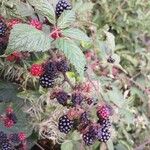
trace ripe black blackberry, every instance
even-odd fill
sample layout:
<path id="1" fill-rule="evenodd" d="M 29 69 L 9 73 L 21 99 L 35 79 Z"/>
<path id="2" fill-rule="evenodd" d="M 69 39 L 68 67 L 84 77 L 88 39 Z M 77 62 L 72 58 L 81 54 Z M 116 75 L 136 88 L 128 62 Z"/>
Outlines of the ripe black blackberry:
<path id="1" fill-rule="evenodd" d="M 58 71 L 62 72 L 63 73 L 67 72 L 68 70 L 69 72 L 69 67 L 67 61 L 66 60 L 62 60 L 57 62 L 57 67 Z"/>
<path id="2" fill-rule="evenodd" d="M 62 132 L 66 134 L 73 128 L 74 123 L 75 122 L 71 120 L 66 116 L 68 115 L 65 115 L 59 118 L 59 120 L 58 127 L 61 133 Z"/>
<path id="3" fill-rule="evenodd" d="M 74 93 L 72 95 L 72 103 L 75 105 L 80 105 L 84 98 L 82 94 L 78 92 Z"/>
<path id="4" fill-rule="evenodd" d="M 115 61 L 115 59 L 114 59 L 110 56 L 107 60 L 108 63 L 114 63 Z"/>
<path id="5" fill-rule="evenodd" d="M 17 117 L 15 113 L 9 113 L 11 114 L 6 114 L 6 115 L 9 119 L 13 121 L 14 124 L 16 124 L 18 120 Z"/>
<path id="6" fill-rule="evenodd" d="M 5 24 L 3 20 L 0 20 L 0 36 L 4 36 L 7 29 L 7 25 Z"/>
<path id="7" fill-rule="evenodd" d="M 20 141 L 19 137 L 17 133 L 14 133 L 9 135 L 9 139 L 12 143 L 16 144 L 20 143 Z"/>
<path id="8" fill-rule="evenodd" d="M 55 79 L 51 78 L 52 77 L 47 74 L 43 74 L 40 78 L 39 80 L 39 84 L 44 88 L 52 88 L 54 85 L 54 80 Z"/>
<path id="9" fill-rule="evenodd" d="M 57 16 L 60 16 L 64 10 L 71 10 L 72 6 L 71 8 L 71 4 L 68 4 L 70 3 L 66 0 L 59 0 L 56 6 L 56 8 L 55 12 Z"/>
<path id="10" fill-rule="evenodd" d="M 109 139 L 111 135 L 110 136 L 110 132 L 108 128 L 107 127 L 104 127 L 100 128 L 100 129 L 97 135 L 98 136 L 98 140 L 101 142 L 107 142 Z"/>
<path id="11" fill-rule="evenodd" d="M 8 141 L 7 136 L 3 131 L 0 131 L 0 146 L 3 142 L 4 143 Z"/>
<path id="12" fill-rule="evenodd" d="M 56 94 L 56 98 L 59 103 L 65 106 L 67 103 L 67 102 L 69 95 L 64 91 L 60 91 Z"/>
<path id="13" fill-rule="evenodd" d="M 89 146 L 90 145 L 94 144 L 95 140 L 95 137 L 90 134 L 92 133 L 88 132 L 84 134 L 83 133 L 83 137 L 82 135 L 83 140 L 85 143 L 85 144 Z"/>
<path id="14" fill-rule="evenodd" d="M 45 69 L 45 73 L 51 77 L 52 78 L 56 78 L 58 73 L 57 66 L 56 67 L 56 62 L 54 61 L 50 61 L 50 63 L 49 61 L 47 65 L 46 63 Z"/>
<path id="15" fill-rule="evenodd" d="M 1 150 L 12 150 L 13 149 L 11 144 L 8 142 L 4 143 L 2 143 L 1 148 Z"/>

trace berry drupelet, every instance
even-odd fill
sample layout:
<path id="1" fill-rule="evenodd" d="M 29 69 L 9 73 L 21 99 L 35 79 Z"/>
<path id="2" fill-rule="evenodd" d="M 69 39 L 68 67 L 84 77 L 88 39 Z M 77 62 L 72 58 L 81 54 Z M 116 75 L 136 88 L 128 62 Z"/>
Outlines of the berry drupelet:
<path id="1" fill-rule="evenodd" d="M 76 92 L 72 94 L 72 103 L 75 105 L 80 105 L 84 98 L 82 94 L 80 92 Z"/>
<path id="2" fill-rule="evenodd" d="M 61 133 L 62 132 L 66 134 L 70 132 L 69 131 L 73 128 L 74 123 L 75 122 L 71 120 L 66 116 L 68 115 L 65 115 L 59 118 L 59 120 L 58 127 Z"/>
<path id="3" fill-rule="evenodd" d="M 56 98 L 59 103 L 65 106 L 67 103 L 67 99 L 68 101 L 69 95 L 64 91 L 58 91 L 60 92 L 56 93 Z"/>
<path id="4" fill-rule="evenodd" d="M 68 4 L 70 3 L 66 0 L 59 0 L 59 1 L 56 6 L 56 10 L 55 11 L 57 16 L 59 17 L 62 13 L 64 10 L 71 10 L 72 6 L 71 8 L 71 4 Z"/>
<path id="5" fill-rule="evenodd" d="M 0 19 L 0 36 L 4 36 L 7 29 L 7 25 L 5 24 L 3 20 Z"/>
<path id="6" fill-rule="evenodd" d="M 52 88 L 54 85 L 54 80 L 51 76 L 47 74 L 43 74 L 40 78 L 39 80 L 39 84 L 44 88 Z"/>

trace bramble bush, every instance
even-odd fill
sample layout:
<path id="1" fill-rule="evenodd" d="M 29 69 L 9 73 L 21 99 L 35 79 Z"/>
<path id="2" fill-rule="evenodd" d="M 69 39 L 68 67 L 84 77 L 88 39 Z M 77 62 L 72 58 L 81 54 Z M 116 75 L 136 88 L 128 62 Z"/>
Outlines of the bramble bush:
<path id="1" fill-rule="evenodd" d="M 0 3 L 0 105 L 0 148 L 3 150 L 21 149 L 19 150 L 38 149 L 53 150 L 51 149 L 71 150 L 78 149 L 83 150 L 87 149 L 96 150 L 133 150 L 149 149 L 150 120 L 149 116 L 150 110 L 150 51 L 150 1 L 146 0 L 90 0 L 71 0 L 73 1 L 61 0 L 57 1 L 53 0 L 2 0 Z"/>

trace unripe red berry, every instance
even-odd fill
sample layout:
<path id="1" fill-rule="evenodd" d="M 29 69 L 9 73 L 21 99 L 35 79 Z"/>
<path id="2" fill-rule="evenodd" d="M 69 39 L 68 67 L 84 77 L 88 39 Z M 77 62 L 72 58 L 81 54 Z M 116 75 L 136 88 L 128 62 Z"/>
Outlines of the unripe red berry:
<path id="1" fill-rule="evenodd" d="M 6 113 L 8 114 L 13 113 L 13 108 L 10 106 L 6 108 Z"/>
<path id="2" fill-rule="evenodd" d="M 34 26 L 36 29 L 41 30 L 42 30 L 42 26 L 43 26 L 41 22 L 36 19 L 32 19 L 30 22 L 30 25 Z"/>
<path id="3" fill-rule="evenodd" d="M 18 132 L 18 136 L 20 140 L 20 141 L 24 141 L 26 138 L 26 134 L 24 132 L 20 132 L 19 134 Z"/>
<path id="4" fill-rule="evenodd" d="M 10 128 L 14 126 L 14 124 L 13 120 L 12 120 L 7 117 L 4 119 L 4 125 L 6 128 Z"/>
<path id="5" fill-rule="evenodd" d="M 7 25 L 9 29 L 11 29 L 17 24 L 22 23 L 22 20 L 17 18 L 13 18 L 15 19 L 11 19 L 7 21 Z"/>
<path id="6" fill-rule="evenodd" d="M 103 119 L 108 119 L 111 114 L 112 116 L 112 111 L 110 106 L 104 105 L 99 107 L 98 106 L 97 114 L 98 118 Z"/>
<path id="7" fill-rule="evenodd" d="M 30 69 L 30 73 L 34 76 L 41 76 L 43 73 L 43 68 L 41 64 L 33 64 Z"/>

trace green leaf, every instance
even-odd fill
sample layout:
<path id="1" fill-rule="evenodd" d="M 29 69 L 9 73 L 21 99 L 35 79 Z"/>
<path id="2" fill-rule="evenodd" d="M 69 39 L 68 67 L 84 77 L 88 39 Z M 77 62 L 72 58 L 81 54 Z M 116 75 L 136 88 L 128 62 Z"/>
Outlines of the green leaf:
<path id="1" fill-rule="evenodd" d="M 53 7 L 48 0 L 28 0 L 31 5 L 35 7 L 36 10 L 48 19 L 50 23 L 55 24 L 56 22 L 55 15 L 55 11 Z"/>
<path id="2" fill-rule="evenodd" d="M 75 16 L 75 12 L 71 10 L 67 10 L 65 11 L 64 11 L 58 19 L 57 26 L 62 29 L 65 28 L 69 27 L 69 26 L 75 22 L 76 17 Z"/>
<path id="3" fill-rule="evenodd" d="M 56 46 L 59 50 L 63 51 L 66 56 L 70 61 L 71 64 L 74 65 L 75 68 L 81 77 L 85 76 L 84 75 L 84 69 L 86 62 L 83 52 L 81 50 L 72 40 L 68 39 L 60 38 L 61 39 L 57 39 L 56 42 Z"/>
<path id="4" fill-rule="evenodd" d="M 7 54 L 12 53 L 12 52 L 17 50 L 20 51 L 33 51 L 38 52 L 42 51 L 43 52 L 48 50 L 49 48 L 50 50 L 51 43 L 51 39 L 45 34 L 42 31 L 38 30 L 31 26 L 26 24 L 17 24 L 19 25 L 15 25 L 15 26 L 11 31 L 9 39 L 9 43 L 6 52 Z"/>
<path id="5" fill-rule="evenodd" d="M 125 100 L 122 93 L 117 87 L 113 86 L 113 89 L 107 92 L 107 96 L 109 97 L 110 101 L 111 101 L 117 105 L 118 107 L 122 107 L 125 103 Z"/>
<path id="6" fill-rule="evenodd" d="M 68 29 L 64 29 L 66 30 L 62 31 L 62 34 L 67 37 L 69 37 L 73 39 L 77 39 L 76 40 L 89 42 L 90 40 L 88 36 L 82 31 L 79 29 L 74 28 L 70 28 Z"/>
<path id="7" fill-rule="evenodd" d="M 61 144 L 61 150 L 73 150 L 73 145 L 72 141 L 68 141 L 70 140 L 66 141 L 65 142 Z"/>
<path id="8" fill-rule="evenodd" d="M 17 10 L 22 17 L 32 16 L 34 13 L 34 9 L 31 7 L 32 6 L 27 3 L 19 2 L 21 3 L 17 3 L 16 8 L 17 6 Z"/>
<path id="9" fill-rule="evenodd" d="M 19 100 L 21 99 L 17 97 L 17 93 L 20 92 L 18 90 L 18 86 L 15 84 L 9 83 L 11 82 L 6 82 L 0 81 L 0 101 L 2 101 L 6 102 L 11 101 Z"/>

